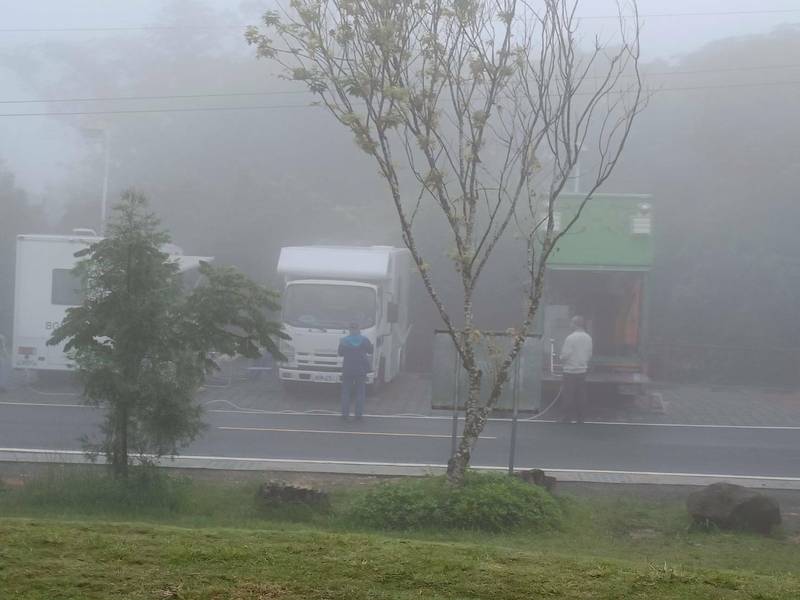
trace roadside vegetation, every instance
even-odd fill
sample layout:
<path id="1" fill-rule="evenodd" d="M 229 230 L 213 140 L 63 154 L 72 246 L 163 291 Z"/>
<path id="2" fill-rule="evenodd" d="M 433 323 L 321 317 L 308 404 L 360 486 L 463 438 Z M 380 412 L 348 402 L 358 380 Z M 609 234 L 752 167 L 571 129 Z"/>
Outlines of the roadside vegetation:
<path id="1" fill-rule="evenodd" d="M 257 496 L 258 482 L 203 481 L 169 476 L 152 469 L 133 469 L 127 481 L 106 476 L 98 469 L 55 467 L 45 475 L 0 486 L 0 587 L 14 598 L 483 598 L 577 597 L 582 598 L 800 598 L 800 546 L 794 533 L 778 532 L 771 537 L 715 532 L 690 532 L 688 518 L 681 503 L 628 500 L 617 497 L 584 498 L 557 496 L 506 478 L 470 474 L 459 500 L 448 500 L 462 512 L 463 528 L 445 512 L 432 512 L 441 478 L 332 487 L 329 508 L 302 506 L 265 507 Z M 424 489 L 428 494 L 427 517 L 412 521 Z M 534 510 L 523 521 L 508 527 L 507 515 L 525 515 L 520 497 Z M 404 505 L 405 523 L 392 515 Z M 496 511 L 505 504 L 519 510 L 500 514 Z"/>
<path id="2" fill-rule="evenodd" d="M 441 477 L 412 478 L 384 483 L 355 496 L 344 512 L 350 523 L 379 530 L 423 531 L 428 530 L 469 530 L 495 532 L 527 531 L 532 532 L 556 529 L 561 524 L 562 512 L 556 499 L 543 489 L 503 475 L 468 472 L 462 486 L 451 486 Z"/>
<path id="3" fill-rule="evenodd" d="M 66 316 L 52 333 L 47 345 L 64 344 L 64 352 L 75 362 L 87 405 L 104 408 L 105 417 L 99 440 L 84 438 L 84 446 L 92 455 L 105 454 L 116 477 L 127 478 L 130 463 L 174 454 L 194 440 L 205 427 L 196 394 L 207 376 L 219 370 L 216 356 L 259 358 L 266 352 L 279 359 L 278 340 L 287 338 L 280 325 L 266 316 L 279 310 L 278 295 L 230 267 L 216 267 L 200 259 L 197 268 L 201 280 L 190 290 L 185 288 L 180 262 L 168 253 L 172 238 L 149 208 L 148 198 L 132 189 L 123 193 L 106 228 L 105 236 L 75 254 L 79 261 L 72 271 L 83 287 L 83 303 L 66 309 Z"/>

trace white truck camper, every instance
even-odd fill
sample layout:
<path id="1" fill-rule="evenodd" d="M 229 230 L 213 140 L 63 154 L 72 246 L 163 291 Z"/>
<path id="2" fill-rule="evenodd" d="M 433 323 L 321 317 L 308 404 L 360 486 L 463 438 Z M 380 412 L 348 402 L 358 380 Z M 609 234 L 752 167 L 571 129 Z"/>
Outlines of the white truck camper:
<path id="1" fill-rule="evenodd" d="M 308 246 L 282 248 L 278 264 L 278 273 L 284 276 L 286 285 L 282 299 L 282 318 L 284 327 L 291 340 L 282 342 L 281 349 L 287 360 L 279 366 L 279 377 L 283 383 L 303 382 L 340 383 L 342 361 L 337 352 L 340 338 L 346 335 L 349 324 L 357 322 L 363 335 L 371 341 L 375 349 L 366 383 L 379 386 L 392 380 L 404 367 L 406 346 L 410 330 L 409 315 L 409 281 L 411 274 L 410 252 L 406 249 L 382 246 L 362 247 Z"/>
<path id="2" fill-rule="evenodd" d="M 21 369 L 52 370 L 63 371 L 72 369 L 74 365 L 65 354 L 63 346 L 47 346 L 47 341 L 66 315 L 66 310 L 82 302 L 81 282 L 71 272 L 79 259 L 74 256 L 76 252 L 102 239 L 90 230 L 75 230 L 73 235 L 39 235 L 23 234 L 17 236 L 16 249 L 15 289 L 12 358 L 13 367 Z M 212 257 L 185 256 L 178 246 L 170 244 L 162 249 L 177 260 L 183 273 L 195 272 L 201 261 L 212 261 Z"/>

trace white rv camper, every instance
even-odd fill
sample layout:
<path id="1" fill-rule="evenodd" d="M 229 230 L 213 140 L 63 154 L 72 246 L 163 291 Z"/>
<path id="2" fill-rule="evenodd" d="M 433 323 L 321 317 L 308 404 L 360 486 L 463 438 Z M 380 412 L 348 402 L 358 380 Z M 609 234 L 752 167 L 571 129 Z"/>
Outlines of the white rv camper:
<path id="1" fill-rule="evenodd" d="M 81 282 L 71 272 L 79 259 L 74 256 L 76 252 L 102 239 L 89 230 L 76 230 L 73 235 L 17 235 L 16 251 L 15 290 L 12 357 L 14 368 L 46 370 L 69 370 L 74 366 L 64 352 L 63 345 L 49 347 L 46 343 L 65 316 L 67 308 L 81 304 L 82 298 Z M 201 260 L 210 261 L 208 257 L 184 256 L 178 247 L 170 244 L 163 249 L 178 261 L 184 273 L 197 268 Z"/>
<path id="2" fill-rule="evenodd" d="M 279 376 L 283 382 L 303 382 L 338 383 L 341 379 L 342 360 L 337 353 L 339 340 L 346 334 L 349 323 L 358 323 L 364 336 L 372 342 L 375 350 L 366 383 L 379 385 L 392 380 L 403 367 L 409 331 L 409 283 L 411 263 L 409 250 L 382 246 L 360 247 L 307 246 L 282 248 L 278 265 L 278 273 L 284 276 L 286 284 L 282 300 L 283 324 L 291 340 L 282 343 L 281 350 L 288 360 L 280 365 Z"/>

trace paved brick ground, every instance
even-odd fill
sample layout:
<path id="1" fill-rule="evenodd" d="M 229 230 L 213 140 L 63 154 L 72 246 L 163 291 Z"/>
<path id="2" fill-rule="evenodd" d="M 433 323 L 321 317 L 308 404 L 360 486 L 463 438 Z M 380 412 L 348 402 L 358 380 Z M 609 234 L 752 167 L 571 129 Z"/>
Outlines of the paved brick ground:
<path id="1" fill-rule="evenodd" d="M 663 412 L 645 403 L 624 405 L 599 401 L 592 409 L 589 419 L 609 421 L 760 426 L 800 426 L 800 390 L 787 390 L 671 384 L 657 384 L 651 389 L 660 396 Z M 206 388 L 200 392 L 200 400 L 210 408 L 251 409 L 281 411 L 337 412 L 339 408 L 338 390 L 334 387 L 316 386 L 287 392 L 272 372 L 253 373 L 247 371 L 240 365 L 230 365 L 220 374 L 210 379 Z M 378 393 L 368 398 L 366 411 L 373 414 L 413 414 L 418 415 L 447 414 L 430 408 L 430 378 L 421 374 L 405 373 Z M 13 389 L 0 396 L 0 401 L 44 403 L 80 403 L 79 386 L 64 375 L 59 374 L 25 380 L 22 374 L 16 374 Z M 544 418 L 557 417 L 555 409 Z"/>
<path id="2" fill-rule="evenodd" d="M 666 385 L 654 386 L 654 390 L 661 395 L 664 405 L 664 414 L 643 412 L 632 416 L 632 420 L 646 420 L 653 422 L 699 424 L 767 426 L 800 426 L 800 390 L 767 390 L 754 388 L 697 386 L 696 385 Z"/>
<path id="3" fill-rule="evenodd" d="M 336 412 L 340 411 L 338 386 L 316 385 L 299 385 L 286 390 L 272 373 L 263 373 L 255 377 L 237 374 L 235 370 L 232 378 L 214 378 L 201 393 L 201 398 L 207 406 L 215 408 L 247 408 L 265 410 Z M 376 414 L 430 415 L 434 412 L 430 408 L 430 380 L 418 374 L 404 373 L 377 393 L 369 396 L 366 403 L 366 412 Z"/>

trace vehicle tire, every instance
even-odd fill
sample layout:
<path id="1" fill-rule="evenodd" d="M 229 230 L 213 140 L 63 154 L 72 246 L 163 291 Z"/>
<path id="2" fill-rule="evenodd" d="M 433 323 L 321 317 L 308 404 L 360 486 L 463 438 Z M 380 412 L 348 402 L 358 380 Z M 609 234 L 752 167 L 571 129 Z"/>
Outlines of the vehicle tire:
<path id="1" fill-rule="evenodd" d="M 406 346 L 404 345 L 401 351 L 399 360 L 398 369 L 396 375 L 398 375 L 406 370 Z"/>
<path id="2" fill-rule="evenodd" d="M 385 385 L 385 363 L 384 359 L 381 359 L 379 367 L 378 373 L 374 382 L 370 385 L 368 387 L 367 391 L 370 396 L 372 396 L 380 392 Z"/>

